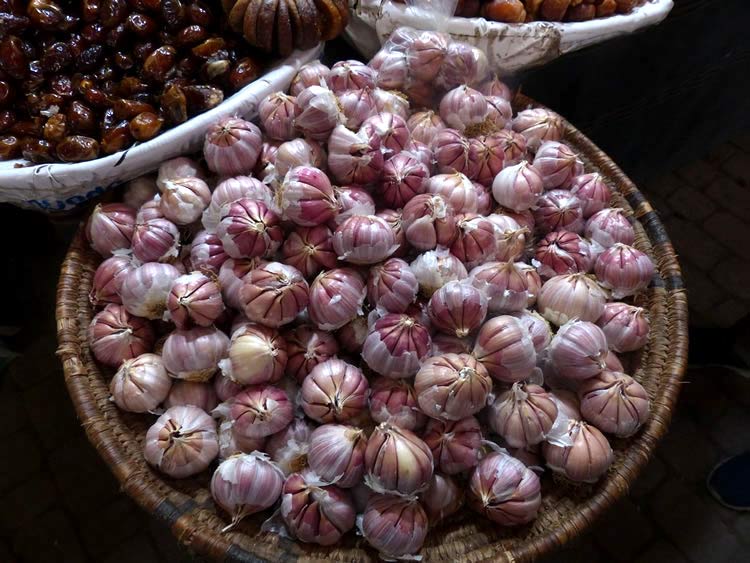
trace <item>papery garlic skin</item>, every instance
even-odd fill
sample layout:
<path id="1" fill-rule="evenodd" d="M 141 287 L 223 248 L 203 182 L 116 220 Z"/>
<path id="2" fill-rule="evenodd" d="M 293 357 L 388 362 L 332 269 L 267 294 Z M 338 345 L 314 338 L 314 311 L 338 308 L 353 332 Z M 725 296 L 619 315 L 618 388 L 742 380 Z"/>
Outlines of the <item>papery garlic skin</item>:
<path id="1" fill-rule="evenodd" d="M 220 360 L 226 357 L 229 344 L 229 339 L 223 332 L 213 327 L 197 327 L 187 330 L 176 330 L 169 335 L 164 344 L 162 355 L 165 366 L 172 377 L 185 380 L 203 382 L 209 380 L 217 370 Z"/>
<path id="2" fill-rule="evenodd" d="M 422 546 L 427 535 L 428 525 L 427 515 L 419 502 L 413 499 L 382 495 L 371 495 L 364 512 L 362 524 L 362 533 L 367 542 L 381 553 L 385 559 L 400 558 L 418 553 Z"/>
<path id="3" fill-rule="evenodd" d="M 332 241 L 333 247 L 339 259 L 358 265 L 375 264 L 382 261 L 392 254 L 397 248 L 394 233 L 386 221 L 374 215 L 368 216 L 353 216 L 348 219 L 335 230 Z"/>
<path id="4" fill-rule="evenodd" d="M 430 146 L 440 130 L 444 129 L 447 127 L 438 114 L 431 110 L 427 110 L 413 113 L 409 118 L 407 123 L 410 133 L 411 140 L 420 142 Z"/>
<path id="5" fill-rule="evenodd" d="M 309 300 L 309 287 L 302 275 L 296 268 L 279 262 L 270 262 L 252 270 L 244 277 L 240 291 L 240 302 L 243 311 L 249 320 L 267 326 L 276 328 L 291 322 L 306 308 Z"/>
<path id="6" fill-rule="evenodd" d="M 623 373 L 605 370 L 598 375 L 585 381 L 578 389 L 581 413 L 585 420 L 603 431 L 622 438 L 633 436 L 649 417 L 650 409 L 649 395 L 642 385 L 629 376 Z"/>
<path id="7" fill-rule="evenodd" d="M 224 375 L 241 385 L 253 385 L 270 382 L 275 382 L 282 378 L 287 362 L 286 341 L 275 329 L 254 323 L 246 323 L 234 331 L 228 346 L 227 359 L 222 361 L 219 365 Z"/>
<path id="8" fill-rule="evenodd" d="M 143 413 L 153 411 L 169 394 L 172 382 L 168 375 L 160 356 L 155 354 L 145 353 L 137 357 L 123 362 L 111 380 L 109 387 L 112 399 L 120 409 L 130 412 Z"/>
<path id="9" fill-rule="evenodd" d="M 383 423 L 376 427 L 368 441 L 364 459 L 366 471 L 365 482 L 374 492 L 408 495 L 420 492 L 428 487 L 433 471 L 433 458 L 429 447 L 413 432 L 403 429 L 389 423 Z"/>
<path id="10" fill-rule="evenodd" d="M 201 221 L 204 228 L 210 232 L 214 232 L 221 218 L 222 206 L 244 198 L 262 202 L 270 209 L 273 204 L 273 194 L 268 185 L 251 176 L 236 176 L 225 179 L 217 184 L 211 195 L 211 202 L 203 213 Z"/>
<path id="11" fill-rule="evenodd" d="M 364 281 L 356 271 L 349 268 L 337 268 L 323 272 L 317 276 L 310 286 L 310 296 L 308 308 L 310 318 L 315 325 L 322 330 L 335 330 L 341 328 L 359 315 L 366 295 L 366 289 Z"/>
<path id="12" fill-rule="evenodd" d="M 175 278 L 166 300 L 166 305 L 170 319 L 180 328 L 189 328 L 191 324 L 206 327 L 212 325 L 224 310 L 224 306 L 219 285 L 207 276 L 198 271 Z"/>
<path id="13" fill-rule="evenodd" d="M 431 419 L 428 423 L 423 436 L 426 443 L 432 453 L 436 468 L 449 475 L 459 474 L 472 468 L 478 464 L 480 459 L 480 450 L 483 438 L 480 424 L 475 417 L 470 416 L 459 420 L 450 421 Z"/>
<path id="14" fill-rule="evenodd" d="M 371 268 L 368 279 L 367 289 L 369 302 L 372 307 L 381 307 L 391 313 L 403 313 L 416 299 L 419 288 L 417 279 L 406 262 L 398 258 L 390 258 L 384 262 Z"/>
<path id="15" fill-rule="evenodd" d="M 298 109 L 294 122 L 297 129 L 306 136 L 317 141 L 326 141 L 337 124 L 343 123 L 344 117 L 339 108 L 335 94 L 325 86 L 317 85 L 311 85 L 297 94 L 295 103 Z"/>
<path id="16" fill-rule="evenodd" d="M 226 417 L 233 422 L 233 430 L 240 436 L 247 438 L 260 438 L 270 436 L 282 430 L 290 424 L 294 418 L 293 405 L 284 390 L 272 385 L 253 385 L 244 389 L 227 402 L 216 408 L 215 414 L 220 414 L 226 413 Z"/>
<path id="17" fill-rule="evenodd" d="M 493 521 L 503 526 L 512 526 L 525 524 L 535 519 L 541 504 L 541 489 L 538 476 L 520 461 L 504 453 L 495 452 L 490 454 L 482 460 L 472 474 L 469 485 L 469 506 Z"/>
<path id="18" fill-rule="evenodd" d="M 197 382 L 182 380 L 174 382 L 167 397 L 164 401 L 164 407 L 169 408 L 176 406 L 195 406 L 206 412 L 210 412 L 217 406 L 219 402 L 212 384 L 204 382 Z"/>
<path id="19" fill-rule="evenodd" d="M 533 343 L 529 334 L 516 318 L 506 315 L 502 315 L 491 319 L 482 326 L 476 340 L 472 355 L 483 364 L 491 376 L 501 382 L 510 383 L 523 380 L 529 377 L 536 364 L 536 355 Z"/>
<path id="20" fill-rule="evenodd" d="M 467 283 L 459 281 L 451 281 L 438 290 L 431 296 L 428 306 L 428 313 L 433 326 L 439 330 L 460 337 L 467 336 L 482 324 L 487 314 L 488 302 L 486 296 L 477 288 Z"/>
<path id="21" fill-rule="evenodd" d="M 123 278 L 120 293 L 124 306 L 131 314 L 154 320 L 161 319 L 166 308 L 166 301 L 173 283 L 179 276 L 179 272 L 173 265 L 156 263 L 147 263 L 128 272 Z"/>
<path id="22" fill-rule="evenodd" d="M 394 233 L 397 248 L 391 256 L 402 258 L 408 254 L 409 250 L 409 244 L 406 239 L 402 222 L 402 214 L 401 210 L 397 211 L 390 209 L 384 209 L 375 215 L 385 220 L 389 225 Z"/>
<path id="23" fill-rule="evenodd" d="M 211 192 L 205 181 L 196 177 L 171 179 L 164 182 L 161 190 L 160 209 L 166 218 L 178 225 L 187 225 L 199 220 L 211 201 Z"/>
<path id="24" fill-rule="evenodd" d="M 594 270 L 601 284 L 606 288 L 611 289 L 614 298 L 619 299 L 635 294 L 647 288 L 651 281 L 654 271 L 654 264 L 647 255 L 633 247 L 619 243 L 616 243 L 600 254 L 596 261 Z"/>
<path id="25" fill-rule="evenodd" d="M 95 207 L 86 224 L 86 236 L 92 248 L 103 257 L 108 257 L 116 250 L 130 248 L 136 222 L 136 214 L 133 208 L 124 204 L 112 203 L 110 204 L 100 204 Z"/>
<path id="26" fill-rule="evenodd" d="M 604 370 L 606 366 L 605 359 L 608 352 L 606 337 L 599 327 L 590 322 L 573 320 L 567 323 L 560 328 L 550 344 L 549 355 L 558 373 L 563 377 L 580 380 L 596 376 Z"/>
<path id="27" fill-rule="evenodd" d="M 206 274 L 212 273 L 217 275 L 220 271 L 221 267 L 229 258 L 224 249 L 220 239 L 214 233 L 204 230 L 197 233 L 193 239 L 190 248 L 190 261 L 193 270 Z"/>
<path id="28" fill-rule="evenodd" d="M 228 400 L 233 396 L 243 389 L 243 386 L 233 381 L 229 378 L 220 373 L 217 373 L 213 381 L 214 389 L 219 401 L 223 402 Z"/>
<path id="29" fill-rule="evenodd" d="M 487 405 L 488 397 L 492 389 L 492 381 L 485 367 L 474 358 L 467 354 L 449 354 L 428 358 L 419 369 L 414 382 L 414 387 L 421 411 L 433 418 L 456 421 L 477 413 Z"/>
<path id="30" fill-rule="evenodd" d="M 367 438 L 363 430 L 354 427 L 335 424 L 324 424 L 313 431 L 310 437 L 310 442 L 308 450 L 308 464 L 325 482 L 334 484 L 343 488 L 350 488 L 360 483 L 364 472 L 364 460 Z"/>
<path id="31" fill-rule="evenodd" d="M 596 483 L 610 466 L 614 458 L 613 452 L 607 439 L 597 428 L 579 420 L 570 420 L 561 442 L 559 443 L 545 442 L 542 450 L 548 468 L 574 482 Z"/>
<path id="32" fill-rule="evenodd" d="M 533 344 L 536 351 L 538 360 L 544 355 L 553 335 L 549 322 L 536 311 L 523 310 L 509 314 L 518 319 L 521 324 L 527 328 L 532 339 Z"/>
<path id="33" fill-rule="evenodd" d="M 337 340 L 330 332 L 319 330 L 307 325 L 302 325 L 284 333 L 284 338 L 287 344 L 287 351 L 288 359 L 285 371 L 286 375 L 295 379 L 298 383 L 302 383 L 306 376 L 318 365 L 336 356 L 339 350 L 339 346 Z"/>
<path id="34" fill-rule="evenodd" d="M 367 380 L 361 370 L 355 366 L 338 359 L 330 359 L 314 367 L 304 380 L 302 385 L 301 398 L 302 408 L 307 416 L 320 423 L 336 422 L 341 423 L 349 421 L 354 418 L 367 407 L 367 398 L 369 391 L 369 386 Z"/>
<path id="35" fill-rule="evenodd" d="M 397 91 L 387 91 L 380 88 L 376 88 L 371 92 L 375 101 L 377 109 L 379 113 L 390 113 L 399 116 L 405 120 L 409 118 L 409 101 L 405 95 Z"/>
<path id="36" fill-rule="evenodd" d="M 326 546 L 335 544 L 347 532 L 354 527 L 356 514 L 353 502 L 348 492 L 336 486 L 319 484 L 316 474 L 308 470 L 288 476 L 283 485 L 280 512 L 287 527 L 295 538 L 303 542 Z"/>
<path id="37" fill-rule="evenodd" d="M 438 76 L 438 82 L 445 88 L 454 88 L 462 84 L 478 84 L 489 74 L 489 63 L 483 50 L 461 42 L 456 41 L 449 44 Z"/>
<path id="38" fill-rule="evenodd" d="M 295 418 L 286 428 L 271 436 L 266 443 L 265 450 L 286 476 L 303 470 L 307 465 L 307 455 L 314 427 L 303 418 Z"/>
<path id="39" fill-rule="evenodd" d="M 414 431 L 424 426 L 427 417 L 419 410 L 415 389 L 410 383 L 403 379 L 392 379 L 380 376 L 373 381 L 369 397 L 369 404 L 370 414 L 373 420 L 378 423 L 389 422 L 405 429 Z"/>
<path id="40" fill-rule="evenodd" d="M 224 117 L 208 128 L 203 148 L 204 156 L 210 170 L 221 176 L 234 176 L 249 173 L 253 169 L 260 152 L 262 141 L 261 131 L 255 124 L 236 117 Z"/>
<path id="41" fill-rule="evenodd" d="M 212 477 L 210 487 L 212 497 L 225 511 L 231 515 L 231 523 L 221 531 L 230 531 L 245 517 L 270 507 L 276 502 L 281 494 L 284 476 L 278 467 L 270 461 L 266 455 L 258 452 L 248 454 L 240 454 L 224 460 L 217 468 Z"/>
<path id="42" fill-rule="evenodd" d="M 444 249 L 442 249 L 422 253 L 409 264 L 419 283 L 421 292 L 428 297 L 448 282 L 465 279 L 468 275 L 467 269 L 458 258 Z"/>
<path id="43" fill-rule="evenodd" d="M 330 74 L 330 68 L 318 60 L 302 65 L 290 84 L 290 94 L 296 96 L 307 87 L 315 85 L 322 86 L 327 86 L 327 81 Z"/>
<path id="44" fill-rule="evenodd" d="M 464 491 L 454 478 L 436 472 L 433 475 L 429 488 L 424 492 L 420 499 L 431 526 L 433 526 L 457 512 L 464 505 Z"/>
<path id="45" fill-rule="evenodd" d="M 376 83 L 379 88 L 390 89 L 402 89 L 407 81 L 409 72 L 406 54 L 402 52 L 383 49 L 376 53 L 369 63 L 370 66 L 377 71 L 376 79 Z"/>
<path id="46" fill-rule="evenodd" d="M 263 129 L 270 138 L 277 140 L 284 141 L 293 139 L 296 135 L 294 120 L 298 113 L 298 109 L 295 104 L 295 98 L 281 92 L 275 92 L 265 97 L 258 106 L 258 112 L 259 120 Z"/>
<path id="47" fill-rule="evenodd" d="M 370 368 L 382 375 L 392 378 L 410 377 L 418 371 L 420 364 L 429 354 L 431 350 L 431 339 L 427 328 L 406 314 L 387 314 L 373 324 L 362 350 L 362 357 Z"/>
<path id="48" fill-rule="evenodd" d="M 136 224 L 132 240 L 132 248 L 133 254 L 141 263 L 154 262 L 163 262 L 171 260 L 179 255 L 179 231 L 176 225 L 163 217 L 158 217 L 146 220 L 139 220 Z"/>
<path id="49" fill-rule="evenodd" d="M 469 270 L 491 259 L 496 252 L 496 229 L 492 222 L 485 217 L 474 213 L 466 213 L 456 217 L 457 237 L 451 245 L 450 250 Z"/>
<path id="50" fill-rule="evenodd" d="M 495 176 L 492 182 L 492 191 L 495 201 L 504 207 L 518 211 L 532 208 L 544 190 L 542 175 L 527 161 L 523 161 L 516 165 L 508 166 Z"/>
<path id="51" fill-rule="evenodd" d="M 336 267 L 337 257 L 332 244 L 332 232 L 326 225 L 321 225 L 314 227 L 300 227 L 289 233 L 282 247 L 284 262 L 300 271 L 305 278 L 311 278 L 317 275 L 322 269 L 332 269 Z"/>
<path id="52" fill-rule="evenodd" d="M 603 314 L 608 295 L 606 291 L 599 286 L 591 276 L 581 273 L 553 276 L 542 285 L 537 302 L 537 307 L 540 314 L 549 321 L 557 326 L 561 326 L 573 320 L 578 320 L 594 322 Z"/>
<path id="53" fill-rule="evenodd" d="M 488 418 L 491 429 L 504 438 L 508 445 L 515 448 L 522 448 L 541 443 L 544 439 L 556 420 L 558 412 L 557 405 L 542 387 L 532 384 L 514 383 L 511 389 L 500 394 L 490 408 Z"/>
<path id="54" fill-rule="evenodd" d="M 298 138 L 281 144 L 277 151 L 274 165 L 276 174 L 279 181 L 283 180 L 287 173 L 292 169 L 299 166 L 311 166 L 317 168 L 323 168 L 326 163 L 326 155 L 324 149 L 315 140 Z"/>
<path id="55" fill-rule="evenodd" d="M 484 96 L 479 92 L 465 85 L 453 89 L 446 93 L 441 100 L 440 105 L 440 117 L 448 126 L 462 132 L 467 128 L 473 125 L 478 125 L 484 121 L 488 112 L 488 104 Z"/>
<path id="56" fill-rule="evenodd" d="M 381 179 L 379 192 L 386 206 L 394 208 L 401 208 L 415 196 L 426 192 L 430 173 L 428 167 L 415 156 L 406 151 L 394 155 L 386 161 L 383 167 L 383 174 Z"/>
<path id="57" fill-rule="evenodd" d="M 596 322 L 605 334 L 609 348 L 620 353 L 636 351 L 644 346 L 648 341 L 650 328 L 650 324 L 643 308 L 637 307 L 623 303 L 615 302 L 606 304 L 602 314 Z"/>
<path id="58" fill-rule="evenodd" d="M 100 312 L 94 316 L 88 328 L 87 337 L 91 350 L 97 360 L 105 365 L 116 367 L 123 361 L 136 357 L 151 350 L 155 339 L 153 329 L 148 320 L 130 314 L 123 306 L 115 304 L 109 304 Z"/>
<path id="59" fill-rule="evenodd" d="M 215 421 L 201 409 L 191 406 L 177 406 L 169 409 L 150 427 L 146 434 L 144 449 L 144 457 L 149 464 L 156 467 L 165 474 L 175 478 L 185 478 L 205 470 L 216 457 L 219 450 Z"/>

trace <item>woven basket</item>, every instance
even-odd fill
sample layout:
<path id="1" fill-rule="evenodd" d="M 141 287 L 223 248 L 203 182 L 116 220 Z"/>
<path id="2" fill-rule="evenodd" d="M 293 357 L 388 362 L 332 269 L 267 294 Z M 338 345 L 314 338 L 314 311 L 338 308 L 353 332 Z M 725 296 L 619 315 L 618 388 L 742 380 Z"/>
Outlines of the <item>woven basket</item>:
<path id="1" fill-rule="evenodd" d="M 595 518 L 626 493 L 630 485 L 647 462 L 658 440 L 665 434 L 679 390 L 687 359 L 687 300 L 679 266 L 671 244 L 658 216 L 634 185 L 604 153 L 566 121 L 565 139 L 581 156 L 588 171 L 599 171 L 616 190 L 616 203 L 631 213 L 635 220 L 636 246 L 650 255 L 657 266 L 655 281 L 639 302 L 650 311 L 651 337 L 648 346 L 629 361 L 636 367 L 629 370 L 650 394 L 652 411 L 649 421 L 633 439 L 612 441 L 616 459 L 608 473 L 597 485 L 576 486 L 554 479 L 547 471 L 542 478 L 543 500 L 538 519 L 528 526 L 512 529 L 498 527 L 467 510 L 431 532 L 421 553 L 427 561 L 530 561 L 569 542 L 591 525 Z M 122 412 L 109 399 L 108 382 L 112 373 L 95 364 L 86 341 L 86 331 L 93 314 L 88 298 L 92 277 L 100 259 L 87 245 L 80 230 L 63 264 L 57 294 L 58 355 L 63 363 L 67 387 L 88 437 L 128 494 L 146 510 L 168 524 L 177 538 L 195 552 L 221 561 L 293 561 L 297 560 L 362 561 L 377 560 L 377 555 L 354 533 L 348 534 L 342 543 L 331 548 L 320 548 L 259 531 L 266 514 L 247 518 L 233 533 L 219 533 L 226 524 L 226 515 L 219 515 L 208 490 L 209 472 L 188 480 L 173 480 L 152 470 L 144 461 L 141 448 L 150 417 Z M 535 104 L 519 94 L 514 102 L 517 108 Z"/>

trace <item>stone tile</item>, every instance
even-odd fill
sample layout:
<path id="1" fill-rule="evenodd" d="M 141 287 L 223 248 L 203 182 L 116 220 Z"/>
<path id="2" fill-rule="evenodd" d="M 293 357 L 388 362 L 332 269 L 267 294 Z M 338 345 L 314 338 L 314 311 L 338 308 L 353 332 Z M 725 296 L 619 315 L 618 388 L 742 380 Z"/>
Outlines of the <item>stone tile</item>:
<path id="1" fill-rule="evenodd" d="M 746 133 L 738 136 L 732 139 L 732 143 L 740 148 L 745 151 L 750 152 L 750 134 Z"/>
<path id="2" fill-rule="evenodd" d="M 734 530 L 742 542 L 750 549 L 750 513 L 745 512 L 741 513 L 737 512 L 733 525 Z"/>
<path id="3" fill-rule="evenodd" d="M 0 561 L 6 561 L 10 563 L 14 563 L 16 561 L 15 557 L 12 553 L 10 548 L 4 541 L 0 540 Z"/>
<path id="4" fill-rule="evenodd" d="M 667 536 L 692 563 L 735 563 L 743 549 L 737 538 L 717 516 L 712 507 L 677 480 L 671 480 L 656 493 L 652 506 L 655 521 L 661 526 Z"/>
<path id="5" fill-rule="evenodd" d="M 724 260 L 717 265 L 713 270 L 711 277 L 714 282 L 729 293 L 729 296 L 745 301 L 750 301 L 750 283 L 747 282 L 750 278 L 750 260 L 744 260 L 732 257 Z"/>
<path id="6" fill-rule="evenodd" d="M 8 369 L 8 374 L 20 388 L 26 389 L 35 385 L 46 384 L 56 379 L 63 380 L 63 373 L 62 366 L 55 355 L 55 351 L 57 346 L 54 332 L 46 335 L 40 335 L 22 351 L 22 355 L 11 364 Z M 54 311 L 54 303 L 51 310 Z"/>
<path id="7" fill-rule="evenodd" d="M 713 180 L 706 190 L 706 196 L 727 210 L 737 215 L 741 218 L 746 218 L 750 212 L 750 193 L 746 185 L 742 185 L 725 174 L 721 174 Z"/>
<path id="8" fill-rule="evenodd" d="M 688 561 L 680 551 L 672 544 L 664 540 L 658 540 L 643 553 L 636 561 L 636 563 L 686 563 Z"/>
<path id="9" fill-rule="evenodd" d="M 735 455 L 741 453 L 747 449 L 748 445 L 747 437 L 750 426 L 750 413 L 747 409 L 732 405 L 724 415 L 718 419 L 717 423 L 710 428 L 710 435 L 714 442 L 722 448 L 722 452 L 726 455 Z"/>
<path id="10" fill-rule="evenodd" d="M 673 216 L 674 214 L 672 210 L 669 206 L 666 200 L 660 196 L 650 193 L 646 197 L 654 210 L 656 211 L 662 221 L 664 221 Z"/>
<path id="11" fill-rule="evenodd" d="M 101 505 L 96 511 L 89 514 L 89 518 L 80 525 L 82 540 L 88 552 L 97 560 L 107 554 L 119 544 L 135 535 L 145 523 L 139 508 L 128 497 L 122 496 L 107 505 Z"/>
<path id="12" fill-rule="evenodd" d="M 591 534 L 587 534 L 571 545 L 566 545 L 564 549 L 557 551 L 539 559 L 539 563 L 580 563 L 584 562 L 591 563 L 605 561 L 604 556 L 592 540 Z"/>
<path id="13" fill-rule="evenodd" d="M 712 319 L 720 328 L 729 328 L 733 326 L 738 322 L 747 316 L 750 312 L 750 304 L 741 302 L 734 299 L 729 299 L 713 308 L 711 315 Z"/>
<path id="14" fill-rule="evenodd" d="M 675 214 L 691 221 L 700 221 L 706 218 L 716 210 L 716 206 L 711 199 L 695 188 L 689 186 L 685 186 L 672 194 L 668 199 L 668 204 Z"/>
<path id="15" fill-rule="evenodd" d="M 42 456 L 41 451 L 33 435 L 25 430 L 11 435 L 5 438 L 3 451 L 0 457 L 0 493 L 28 480 L 30 475 L 37 473 L 40 469 L 42 464 Z M 18 462 L 23 459 L 23 463 Z"/>
<path id="16" fill-rule="evenodd" d="M 649 200 L 654 196 L 666 197 L 680 188 L 685 185 L 685 181 L 680 178 L 672 172 L 646 182 L 641 188 Z"/>
<path id="17" fill-rule="evenodd" d="M 711 150 L 706 157 L 706 160 L 713 165 L 716 166 L 720 165 L 733 156 L 739 151 L 738 147 L 730 143 L 725 143 Z"/>
<path id="18" fill-rule="evenodd" d="M 741 183 L 746 183 L 750 177 L 750 154 L 743 151 L 737 153 L 723 164 L 722 168 L 728 175 Z"/>
<path id="19" fill-rule="evenodd" d="M 0 503 L 3 507 L 0 511 L 0 530 L 8 534 L 19 528 L 32 523 L 35 518 L 52 507 L 56 502 L 57 492 L 52 481 L 42 473 L 33 474 L 23 483 L 0 497 Z"/>
<path id="20" fill-rule="evenodd" d="M 120 544 L 111 551 L 103 561 L 103 563 L 130 563 L 134 561 L 138 561 L 138 563 L 159 563 L 161 560 L 153 546 L 150 537 L 145 533 L 141 533 Z"/>
<path id="21" fill-rule="evenodd" d="M 11 434 L 24 427 L 28 421 L 28 417 L 25 411 L 21 394 L 14 390 L 11 385 L 10 379 L 4 380 L 0 386 L 0 438 Z"/>
<path id="22" fill-rule="evenodd" d="M 726 297 L 718 285 L 711 280 L 708 274 L 702 271 L 684 258 L 680 263 L 688 292 L 688 301 L 690 309 L 702 313 L 710 313 L 713 307 L 722 302 Z M 706 316 L 710 319 L 710 314 Z"/>
<path id="23" fill-rule="evenodd" d="M 631 486 L 630 495 L 637 499 L 650 495 L 664 480 L 668 473 L 668 469 L 664 462 L 657 456 L 652 456 L 648 464 L 643 470 L 641 474 Z"/>
<path id="24" fill-rule="evenodd" d="M 731 250 L 734 254 L 747 260 L 750 260 L 750 230 L 750 223 L 745 222 L 729 212 L 720 212 L 714 214 L 705 221 L 704 228 L 709 235 L 714 237 L 721 243 Z"/>
<path id="25" fill-rule="evenodd" d="M 164 563 L 183 563 L 187 561 L 198 561 L 189 552 L 174 536 L 170 529 L 163 523 L 152 516 L 149 520 L 149 532 L 158 552 Z"/>
<path id="26" fill-rule="evenodd" d="M 723 377 L 719 370 L 712 367 L 701 369 L 689 369 L 684 378 L 679 404 L 680 412 L 688 416 L 700 425 L 704 435 L 708 435 L 707 428 L 714 425 L 729 407 L 731 402 L 727 395 L 721 392 Z"/>
<path id="27" fill-rule="evenodd" d="M 750 378 L 744 377 L 735 371 L 726 369 L 718 371 L 716 375 L 716 379 L 723 393 L 735 403 L 745 408 L 750 408 Z"/>
<path id="28" fill-rule="evenodd" d="M 598 546 L 606 555 L 607 560 L 629 562 L 644 548 L 654 535 L 654 528 L 647 516 L 642 513 L 638 506 L 629 499 L 623 499 L 609 509 L 592 531 L 591 535 Z"/>
<path id="29" fill-rule="evenodd" d="M 69 518 L 62 510 L 57 509 L 43 514 L 15 535 L 13 542 L 13 549 L 22 561 L 35 562 L 81 562 L 88 561 Z"/>
<path id="30" fill-rule="evenodd" d="M 691 185 L 698 188 L 702 188 L 709 184 L 717 174 L 717 169 L 705 160 L 697 160 L 687 164 L 677 171 L 678 176 Z"/>
<path id="31" fill-rule="evenodd" d="M 663 222 L 679 256 L 688 259 L 702 271 L 706 271 L 718 263 L 721 259 L 729 254 L 728 250 L 714 240 L 697 223 L 684 220 L 678 217 L 670 217 Z"/>
<path id="32" fill-rule="evenodd" d="M 31 425 L 45 448 L 51 450 L 68 441 L 69 437 L 79 435 L 82 430 L 77 420 L 73 406 L 69 398 L 62 376 L 45 384 L 26 389 L 23 394 L 25 407 L 30 419 Z"/>
<path id="33" fill-rule="evenodd" d="M 674 472 L 676 479 L 688 483 L 696 483 L 701 482 L 720 457 L 718 449 L 707 437 L 700 427 L 685 415 L 678 413 L 671 425 L 669 433 L 663 439 L 657 448 L 657 454 Z"/>

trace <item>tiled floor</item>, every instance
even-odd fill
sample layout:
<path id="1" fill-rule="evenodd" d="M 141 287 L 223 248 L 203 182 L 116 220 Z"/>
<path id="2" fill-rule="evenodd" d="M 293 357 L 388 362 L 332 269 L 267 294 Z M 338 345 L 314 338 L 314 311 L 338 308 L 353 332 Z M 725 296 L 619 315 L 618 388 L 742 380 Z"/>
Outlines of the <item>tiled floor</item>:
<path id="1" fill-rule="evenodd" d="M 33 246 L 35 257 L 8 267 L 11 283 L 27 285 L 23 299 L 25 335 L 14 340 L 19 357 L 0 375 L 0 437 L 4 442 L 0 465 L 0 562 L 105 562 L 196 561 L 170 534 L 118 490 L 116 482 L 83 435 L 67 395 L 59 362 L 55 356 L 54 286 L 65 246 L 75 224 L 73 220 L 57 224 L 56 231 L 40 235 L 46 247 Z M 629 495 L 601 519 L 589 533 L 565 550 L 543 559 L 548 562 L 581 562 L 614 561 L 652 563 L 730 563 L 750 560 L 750 515 L 723 510 L 708 496 L 703 483 L 708 470 L 719 460 L 747 448 L 750 423 L 750 380 L 721 369 L 690 369 L 671 430 Z M 702 160 L 642 187 L 644 192 L 660 211 L 685 267 L 693 318 L 705 325 L 725 326 L 750 313 L 749 289 L 750 194 L 746 182 L 750 177 L 750 140 L 739 139 Z"/>

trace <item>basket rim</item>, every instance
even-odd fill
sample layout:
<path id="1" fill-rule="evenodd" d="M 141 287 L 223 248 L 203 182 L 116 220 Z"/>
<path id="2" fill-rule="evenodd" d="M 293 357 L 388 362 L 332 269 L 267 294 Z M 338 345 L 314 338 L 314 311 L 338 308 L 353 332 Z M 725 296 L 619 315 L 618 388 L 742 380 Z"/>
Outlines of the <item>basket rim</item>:
<path id="1" fill-rule="evenodd" d="M 466 551 L 463 556 L 475 561 L 489 560 L 513 562 L 530 561 L 567 543 L 588 528 L 601 513 L 626 494 L 629 486 L 646 464 L 657 443 L 666 433 L 687 364 L 687 296 L 676 254 L 656 212 L 632 182 L 609 157 L 582 133 L 563 118 L 565 130 L 564 140 L 569 140 L 622 194 L 645 231 L 652 246 L 659 278 L 655 280 L 656 289 L 663 293 L 666 303 L 668 355 L 661 371 L 660 392 L 652 405 L 651 417 L 643 429 L 627 447 L 627 464 L 607 474 L 596 491 L 579 504 L 572 517 L 536 535 L 498 550 L 491 546 Z M 176 498 L 170 498 L 171 487 L 161 479 L 155 486 L 144 479 L 143 470 L 131 463 L 116 437 L 116 429 L 97 405 L 97 398 L 86 382 L 87 362 L 82 349 L 86 344 L 78 337 L 81 333 L 77 315 L 66 304 L 69 300 L 76 301 L 79 293 L 78 278 L 83 269 L 95 270 L 91 264 L 76 261 L 77 253 L 90 252 L 81 227 L 70 247 L 62 266 L 57 291 L 56 311 L 58 343 L 57 354 L 63 365 L 66 387 L 89 440 L 107 464 L 125 492 L 143 508 L 167 524 L 182 543 L 197 553 L 228 561 L 268 561 L 231 541 L 232 534 L 222 534 L 204 523 L 207 507 L 180 493 Z M 520 93 L 512 101 L 516 108 L 545 107 Z"/>

